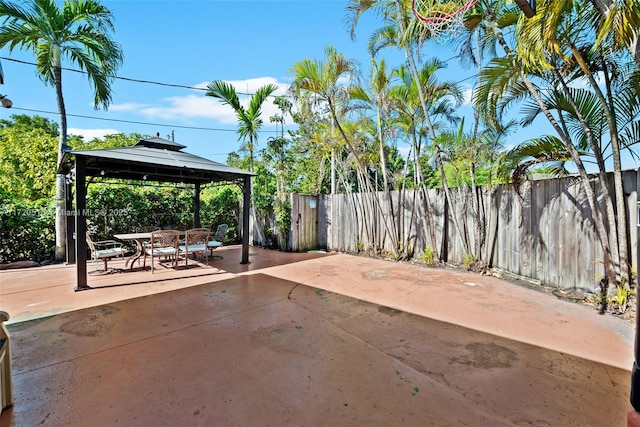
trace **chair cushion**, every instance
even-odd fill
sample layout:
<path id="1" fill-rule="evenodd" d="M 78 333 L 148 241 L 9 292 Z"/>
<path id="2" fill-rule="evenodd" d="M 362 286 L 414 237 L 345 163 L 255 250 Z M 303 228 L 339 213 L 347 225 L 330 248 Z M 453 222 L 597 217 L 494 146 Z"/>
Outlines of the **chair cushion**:
<path id="1" fill-rule="evenodd" d="M 146 248 L 146 253 L 149 255 L 156 256 L 173 255 L 177 252 L 175 248 L 171 247 L 164 247 L 162 248 L 155 248 L 154 247 L 153 252 L 151 248 Z"/>
<path id="2" fill-rule="evenodd" d="M 223 246 L 223 243 L 219 241 L 213 240 L 211 241 L 209 241 L 207 246 L 210 248 L 215 248 Z"/>
<path id="3" fill-rule="evenodd" d="M 188 246 L 188 250 L 192 252 L 203 251 L 205 251 L 207 248 L 208 247 L 204 244 L 198 244 L 194 245 L 190 245 Z M 179 247 L 180 251 L 186 252 L 187 251 L 187 247 L 185 246 L 181 246 Z"/>
<path id="4" fill-rule="evenodd" d="M 124 256 L 125 252 L 122 248 L 108 248 L 106 249 L 96 250 L 96 257 L 101 258 L 105 258 L 117 256 Z"/>

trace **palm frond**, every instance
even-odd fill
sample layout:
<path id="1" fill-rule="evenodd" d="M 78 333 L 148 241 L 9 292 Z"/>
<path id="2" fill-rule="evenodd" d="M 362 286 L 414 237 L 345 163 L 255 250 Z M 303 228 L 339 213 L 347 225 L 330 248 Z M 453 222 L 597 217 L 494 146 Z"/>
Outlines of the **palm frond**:
<path id="1" fill-rule="evenodd" d="M 222 80 L 217 80 L 208 84 L 207 87 L 208 90 L 205 96 L 209 96 L 217 98 L 221 100 L 223 104 L 230 105 L 236 112 L 240 111 L 244 112 L 244 107 L 241 105 L 235 89 L 232 85 Z"/>

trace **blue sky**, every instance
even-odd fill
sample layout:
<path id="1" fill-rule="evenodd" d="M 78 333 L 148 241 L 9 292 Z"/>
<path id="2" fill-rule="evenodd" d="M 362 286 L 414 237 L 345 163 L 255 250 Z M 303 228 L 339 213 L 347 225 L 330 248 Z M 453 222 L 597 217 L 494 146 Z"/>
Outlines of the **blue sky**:
<path id="1" fill-rule="evenodd" d="M 124 78 L 203 88 L 211 81 L 221 79 L 234 84 L 238 92 L 252 93 L 263 84 L 275 83 L 283 94 L 292 78 L 289 71 L 294 63 L 306 58 L 323 60 L 325 47 L 330 44 L 349 59 L 359 61 L 363 77 L 367 75 L 370 61 L 367 49 L 367 40 L 372 31 L 381 26 L 380 18 L 372 14 L 363 16 L 357 28 L 357 39 L 352 41 L 344 20 L 347 2 L 343 0 L 288 0 L 236 1 L 214 0 L 187 1 L 169 0 L 102 0 L 115 16 L 115 39 L 121 44 L 125 58 L 118 75 Z M 85 77 L 66 70 L 63 74 L 63 86 L 70 133 L 85 135 L 85 139 L 115 132 L 169 135 L 173 132 L 176 141 L 187 146 L 186 151 L 224 163 L 229 152 L 238 150 L 240 143 L 235 132 L 236 120 L 232 109 L 213 98 L 204 96 L 204 91 L 127 81 L 118 79 L 113 83 L 113 101 L 108 111 L 93 110 L 91 89 Z M 7 118 L 12 114 L 36 114 L 58 121 L 57 108 L 54 89 L 43 84 L 36 75 L 34 66 L 1 59 L 6 81 L 0 91 L 13 101 L 14 109 L 0 109 L 0 118 Z M 461 68 L 453 58 L 439 76 L 441 80 L 460 81 L 474 74 L 474 70 Z M 456 55 L 452 46 L 428 43 L 423 48 L 423 57 L 437 56 L 444 61 Z M 263 107 L 264 126 L 257 147 L 263 148 L 267 138 L 275 134 L 268 118 L 278 110 L 268 100 Z M 0 57 L 30 62 L 35 61 L 31 53 L 15 50 L 11 53 L 5 48 L 0 51 Z M 399 65 L 403 58 L 397 51 L 389 50 L 383 53 L 391 66 Z M 522 130 L 511 137 L 509 143 L 515 144 L 532 136 L 532 130 Z M 468 80 L 461 84 L 469 91 L 474 80 Z"/>

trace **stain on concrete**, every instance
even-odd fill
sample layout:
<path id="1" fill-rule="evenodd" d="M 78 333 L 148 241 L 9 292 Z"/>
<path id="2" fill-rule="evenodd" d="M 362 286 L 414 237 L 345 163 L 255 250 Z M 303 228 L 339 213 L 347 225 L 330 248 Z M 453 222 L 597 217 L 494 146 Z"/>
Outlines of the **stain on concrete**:
<path id="1" fill-rule="evenodd" d="M 452 358 L 450 359 L 454 362 L 465 365 L 470 365 L 480 369 L 503 368 L 510 368 L 513 362 L 518 360 L 517 353 L 511 349 L 492 343 L 482 343 L 476 342 L 465 345 L 465 349 L 471 354 Z"/>
<path id="2" fill-rule="evenodd" d="M 394 309 L 390 307 L 383 306 L 379 306 L 378 308 L 378 312 L 388 315 L 392 317 L 403 313 L 402 311 Z"/>
<path id="3" fill-rule="evenodd" d="M 387 279 L 388 275 L 386 272 L 378 270 L 370 270 L 362 272 L 362 277 L 368 280 L 383 280 Z"/>
<path id="4" fill-rule="evenodd" d="M 96 337 L 105 335 L 112 329 L 113 324 L 108 317 L 120 311 L 120 309 L 113 306 L 106 305 L 85 310 L 85 317 L 80 321 L 76 319 L 66 322 L 60 326 L 60 332 L 68 333 L 72 335 L 88 337 Z"/>
<path id="5" fill-rule="evenodd" d="M 315 294 L 320 297 L 323 301 L 328 301 L 328 299 L 326 295 L 325 296 L 325 291 L 319 289 L 315 291 Z"/>

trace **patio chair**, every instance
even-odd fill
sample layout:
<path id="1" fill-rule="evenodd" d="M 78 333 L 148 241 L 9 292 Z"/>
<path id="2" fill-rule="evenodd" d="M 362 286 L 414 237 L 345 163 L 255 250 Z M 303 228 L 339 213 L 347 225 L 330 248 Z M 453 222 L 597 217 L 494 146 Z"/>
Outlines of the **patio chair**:
<path id="1" fill-rule="evenodd" d="M 172 260 L 174 268 L 177 264 L 179 249 L 180 231 L 176 230 L 158 230 L 151 233 L 151 239 L 145 248 L 143 262 L 143 268 L 146 267 L 146 260 L 148 256 L 151 257 L 151 272 L 154 273 L 154 259 L 158 257 L 162 257 L 166 259 Z"/>
<path id="2" fill-rule="evenodd" d="M 208 264 L 208 244 L 210 236 L 210 230 L 207 228 L 194 228 L 186 230 L 185 235 L 184 243 L 181 243 L 179 247 L 180 252 L 185 254 L 185 265 L 188 265 L 189 254 L 193 253 L 195 259 L 195 254 L 199 253 L 204 255 L 205 261 Z"/>
<path id="3" fill-rule="evenodd" d="M 213 236 L 213 240 L 210 240 L 207 245 L 210 251 L 210 256 L 214 259 L 213 250 L 223 246 L 223 242 L 228 228 L 228 224 L 220 224 L 217 229 Z M 222 256 L 214 256 L 217 258 L 222 259 Z"/>
<path id="4" fill-rule="evenodd" d="M 102 260 L 104 264 L 104 270 L 97 270 L 101 272 L 108 272 L 107 264 L 110 259 L 118 257 L 124 257 L 126 252 L 121 243 L 114 240 L 94 241 L 89 233 L 87 233 L 86 238 L 87 244 L 90 251 L 92 260 L 96 262 Z"/>

